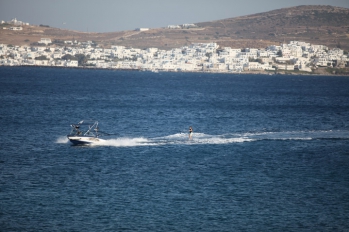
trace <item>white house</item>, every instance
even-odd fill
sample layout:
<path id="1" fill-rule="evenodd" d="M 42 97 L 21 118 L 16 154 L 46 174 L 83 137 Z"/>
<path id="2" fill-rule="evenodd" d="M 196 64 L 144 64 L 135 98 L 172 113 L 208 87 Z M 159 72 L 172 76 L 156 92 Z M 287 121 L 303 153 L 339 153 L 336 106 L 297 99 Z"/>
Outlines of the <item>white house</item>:
<path id="1" fill-rule="evenodd" d="M 182 27 L 185 28 L 195 28 L 198 26 L 194 24 L 183 24 Z"/>
<path id="2" fill-rule="evenodd" d="M 148 28 L 136 28 L 135 31 L 148 31 L 150 29 Z"/>
<path id="3" fill-rule="evenodd" d="M 180 29 L 182 28 L 178 25 L 168 25 L 168 27 L 166 28 L 171 29 Z"/>
<path id="4" fill-rule="evenodd" d="M 78 61 L 74 60 L 68 60 L 65 64 L 66 67 L 78 67 Z"/>
<path id="5" fill-rule="evenodd" d="M 294 70 L 294 65 L 290 65 L 284 64 L 286 65 L 278 65 L 278 69 L 281 70 Z"/>
<path id="6" fill-rule="evenodd" d="M 10 31 L 11 30 L 15 31 L 22 30 L 24 29 L 21 27 L 10 27 Z"/>
<path id="7" fill-rule="evenodd" d="M 51 39 L 47 38 L 41 38 L 41 40 L 37 42 L 40 43 L 48 45 L 50 43 L 52 43 Z"/>
<path id="8" fill-rule="evenodd" d="M 316 58 L 315 58 L 314 62 L 317 66 L 321 66 L 324 67 L 331 66 L 332 68 L 333 62 L 333 61 L 328 58 L 330 57 L 326 56 L 322 56 L 324 57 Z"/>
<path id="9" fill-rule="evenodd" d="M 248 65 L 248 70 L 253 71 L 260 70 L 264 70 L 264 65 L 260 63 L 256 62 L 249 62 Z"/>

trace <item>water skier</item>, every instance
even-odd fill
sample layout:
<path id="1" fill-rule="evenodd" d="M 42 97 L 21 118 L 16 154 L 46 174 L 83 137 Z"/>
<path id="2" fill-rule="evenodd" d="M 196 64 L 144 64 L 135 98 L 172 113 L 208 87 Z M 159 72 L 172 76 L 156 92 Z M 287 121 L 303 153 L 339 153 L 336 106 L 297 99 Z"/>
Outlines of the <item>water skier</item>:
<path id="1" fill-rule="evenodd" d="M 193 139 L 192 138 L 193 130 L 191 126 L 189 128 L 189 140 Z"/>

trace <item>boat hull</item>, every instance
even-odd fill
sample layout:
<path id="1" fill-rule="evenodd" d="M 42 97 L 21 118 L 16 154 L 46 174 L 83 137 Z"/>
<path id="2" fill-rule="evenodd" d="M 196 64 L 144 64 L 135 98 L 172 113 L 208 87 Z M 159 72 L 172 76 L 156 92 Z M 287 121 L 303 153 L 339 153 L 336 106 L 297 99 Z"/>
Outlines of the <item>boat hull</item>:
<path id="1" fill-rule="evenodd" d="M 98 144 L 104 141 L 106 141 L 105 140 L 94 137 L 86 136 L 67 136 L 67 137 L 70 141 L 71 142 L 75 145 L 89 145 Z"/>

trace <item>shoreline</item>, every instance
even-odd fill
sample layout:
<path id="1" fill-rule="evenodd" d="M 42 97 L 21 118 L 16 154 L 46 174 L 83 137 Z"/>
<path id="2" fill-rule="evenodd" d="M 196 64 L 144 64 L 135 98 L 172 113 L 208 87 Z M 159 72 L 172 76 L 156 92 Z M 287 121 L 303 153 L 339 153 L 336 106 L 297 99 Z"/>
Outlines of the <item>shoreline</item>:
<path id="1" fill-rule="evenodd" d="M 300 76 L 349 76 L 349 72 L 348 74 L 335 74 L 320 72 L 322 73 L 313 73 L 301 72 L 301 70 L 298 74 L 298 71 L 293 72 L 289 71 L 282 71 L 278 72 L 272 71 L 253 71 L 233 72 L 225 71 L 220 72 L 210 71 L 185 71 L 163 70 L 157 70 L 157 72 L 151 71 L 152 70 L 132 69 L 100 68 L 87 66 L 83 67 L 82 66 L 74 67 L 53 66 L 39 65 L 0 65 L 0 68 L 5 67 L 13 68 L 14 67 L 23 68 L 27 67 L 38 68 L 46 68 L 69 69 L 92 70 L 107 70 L 118 71 L 141 72 L 145 72 L 162 73 L 166 72 L 173 73 L 200 73 L 221 74 L 225 74 L 248 75 L 246 74 L 255 75 L 268 75 L 273 76 L 271 75 Z M 324 70 L 326 68 L 321 68 L 320 70 Z"/>

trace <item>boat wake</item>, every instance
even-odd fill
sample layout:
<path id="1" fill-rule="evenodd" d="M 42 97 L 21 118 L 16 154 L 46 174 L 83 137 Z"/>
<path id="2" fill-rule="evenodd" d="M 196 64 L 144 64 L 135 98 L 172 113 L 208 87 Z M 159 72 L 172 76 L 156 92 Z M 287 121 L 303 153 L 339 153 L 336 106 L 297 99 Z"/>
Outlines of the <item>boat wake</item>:
<path id="1" fill-rule="evenodd" d="M 64 144 L 69 142 L 68 138 L 65 136 L 61 136 L 56 139 L 56 143 L 60 144 Z"/>
<path id="2" fill-rule="evenodd" d="M 102 141 L 99 143 L 91 144 L 94 146 L 108 146 L 123 147 L 142 146 L 151 146 L 162 145 L 151 141 L 151 139 L 147 139 L 142 137 L 139 138 L 122 138 L 110 139 Z"/>
<path id="3" fill-rule="evenodd" d="M 91 146 L 100 146 L 123 147 L 148 146 L 180 145 L 221 144 L 226 144 L 250 142 L 256 141 L 269 140 L 277 141 L 278 140 L 282 141 L 287 140 L 318 140 L 341 139 L 349 139 L 349 131 L 333 130 L 327 131 L 296 131 L 274 132 L 258 132 L 236 133 L 217 135 L 211 135 L 203 133 L 194 133 L 192 140 L 188 140 L 188 133 L 179 133 L 161 137 L 147 138 L 143 137 L 131 138 L 124 137 L 108 139 L 104 139 L 98 142 L 88 145 Z M 59 137 L 56 141 L 56 143 L 67 143 L 70 141 L 65 137 Z"/>

